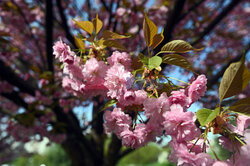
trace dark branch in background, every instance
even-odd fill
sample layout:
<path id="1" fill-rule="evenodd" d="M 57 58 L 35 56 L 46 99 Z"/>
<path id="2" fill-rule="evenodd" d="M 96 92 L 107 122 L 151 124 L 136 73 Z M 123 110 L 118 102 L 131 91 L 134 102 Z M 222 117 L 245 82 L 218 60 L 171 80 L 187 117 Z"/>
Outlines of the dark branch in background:
<path id="1" fill-rule="evenodd" d="M 183 20 L 185 17 L 197 8 L 204 2 L 207 0 L 199 0 L 199 1 L 195 3 L 184 13 L 177 19 L 177 23 L 176 24 Z"/>
<path id="2" fill-rule="evenodd" d="M 164 31 L 163 36 L 164 34 L 164 39 L 161 43 L 161 44 L 158 45 L 155 50 L 156 53 L 159 52 L 163 45 L 170 41 L 171 40 L 173 31 L 175 26 L 178 22 L 177 23 L 178 19 L 176 18 L 179 18 L 182 12 L 185 2 L 185 0 L 176 0 L 174 6 L 172 10 L 171 10 L 166 22 L 166 26 L 164 27 Z"/>
<path id="3" fill-rule="evenodd" d="M 106 3 L 105 0 L 101 0 L 101 2 L 105 9 L 109 12 L 111 11 L 111 10 Z"/>
<path id="4" fill-rule="evenodd" d="M 112 134 L 111 141 L 108 148 L 107 157 L 106 155 L 107 160 L 105 160 L 106 163 L 104 164 L 109 165 L 116 165 L 116 164 L 121 157 L 120 158 L 120 153 L 119 153 L 122 146 L 120 138 L 119 140 L 115 134 Z"/>
<path id="5" fill-rule="evenodd" d="M 197 38 L 195 38 L 192 42 L 191 40 L 191 45 L 194 45 L 198 43 L 207 35 L 215 28 L 218 23 L 222 21 L 222 19 L 226 17 L 229 13 L 231 11 L 242 1 L 240 0 L 232 0 L 222 11 L 208 26 L 204 29 L 204 31 L 199 34 Z"/>
<path id="6" fill-rule="evenodd" d="M 53 44 L 53 1 L 51 0 L 46 0 L 46 31 L 46 50 L 47 60 L 48 70 L 52 72 L 52 73 L 54 72 L 53 59 L 53 48 L 52 50 Z"/>
<path id="7" fill-rule="evenodd" d="M 0 77 L 5 80 L 7 81 L 14 86 L 18 87 L 21 92 L 27 93 L 31 95 L 35 96 L 35 92 L 36 88 L 29 84 L 29 82 L 25 81 L 16 74 L 14 73 L 10 67 L 6 66 L 6 64 L 2 61 L 0 59 Z"/>
<path id="8" fill-rule="evenodd" d="M 86 2 L 87 4 L 87 8 L 88 20 L 92 19 L 91 18 L 91 5 L 90 0 L 86 0 L 85 4 Z"/>
<path id="9" fill-rule="evenodd" d="M 6 98 L 15 103 L 15 104 L 20 106 L 26 109 L 28 108 L 28 104 L 20 97 L 18 92 L 14 91 L 10 93 L 0 93 L 0 95 Z"/>
<path id="10" fill-rule="evenodd" d="M 73 46 L 75 48 L 77 48 L 76 43 L 75 45 L 74 39 L 70 32 L 67 22 L 66 15 L 65 17 L 63 6 L 62 8 L 61 0 L 56 0 L 57 7 L 60 15 L 60 17 L 62 21 L 62 26 L 66 34 L 66 37 Z"/>
<path id="11" fill-rule="evenodd" d="M 250 49 L 250 44 L 248 44 L 248 46 L 244 49 L 243 50 L 239 55 L 232 59 L 225 65 L 222 66 L 220 70 L 221 71 L 219 71 L 214 75 L 211 76 L 211 78 L 208 78 L 208 82 L 207 85 L 208 89 L 212 88 L 212 86 L 216 84 L 217 82 L 218 84 L 219 77 L 220 79 L 223 75 L 225 71 L 229 66 L 231 63 L 239 61 L 243 55 L 247 53 Z"/>

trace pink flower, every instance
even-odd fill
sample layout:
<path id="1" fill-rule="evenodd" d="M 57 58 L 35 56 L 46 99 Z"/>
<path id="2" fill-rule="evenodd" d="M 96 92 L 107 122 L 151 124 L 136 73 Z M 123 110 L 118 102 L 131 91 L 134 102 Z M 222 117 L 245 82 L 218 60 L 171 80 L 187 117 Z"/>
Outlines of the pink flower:
<path id="1" fill-rule="evenodd" d="M 105 131 L 108 133 L 113 132 L 120 138 L 121 136 L 121 132 L 122 132 L 126 131 L 130 129 L 130 125 L 132 124 L 132 120 L 130 116 L 129 115 L 124 113 L 121 109 L 122 108 L 114 108 L 112 112 L 110 111 L 105 111 L 104 116 L 105 123 L 104 124 Z"/>
<path id="2" fill-rule="evenodd" d="M 53 53 L 55 56 L 55 58 L 58 58 L 60 62 L 64 62 L 69 64 L 73 63 L 74 59 L 74 57 L 72 57 L 76 54 L 75 53 L 71 51 L 69 46 L 62 42 L 62 40 L 59 41 L 58 41 L 54 44 L 53 48 L 54 52 Z"/>
<path id="3" fill-rule="evenodd" d="M 108 68 L 104 61 L 98 61 L 94 58 L 90 58 L 92 59 L 87 60 L 85 64 L 82 73 L 83 71 L 84 80 L 85 78 L 86 82 L 90 82 L 96 84 L 102 84 L 104 83 L 104 79 L 106 72 Z"/>
<path id="4" fill-rule="evenodd" d="M 120 17 L 124 15 L 126 11 L 126 9 L 124 8 L 119 7 L 116 12 L 117 16 L 121 16 Z"/>
<path id="5" fill-rule="evenodd" d="M 170 135 L 175 138 L 180 142 L 185 141 L 190 141 L 194 139 L 196 137 L 200 136 L 200 132 L 198 128 L 196 126 L 194 122 L 194 114 L 191 112 L 184 112 L 182 111 L 182 107 L 179 105 L 175 105 L 175 109 L 172 107 L 170 112 L 167 112 L 163 115 L 165 116 L 165 120 L 163 122 L 164 127 L 166 134 Z"/>
<path id="6" fill-rule="evenodd" d="M 145 116 L 149 118 L 149 117 L 153 117 L 155 114 L 159 114 L 159 113 L 161 114 L 166 111 L 169 111 L 169 103 L 168 98 L 166 94 L 167 93 L 162 93 L 160 97 L 158 98 L 147 98 L 144 102 L 144 104 L 143 102 L 145 112 Z"/>
<path id="7" fill-rule="evenodd" d="M 123 96 L 118 99 L 119 104 L 123 106 L 133 105 L 135 102 L 136 95 L 135 95 L 134 91 L 130 90 L 129 90 L 125 92 Z"/>
<path id="8" fill-rule="evenodd" d="M 189 105 L 190 105 L 194 102 L 198 100 L 200 97 L 204 95 L 207 87 L 206 88 L 207 80 L 207 79 L 205 75 L 201 75 L 199 76 L 198 76 L 196 80 L 192 82 L 192 83 L 188 88 Z"/>
<path id="9" fill-rule="evenodd" d="M 169 97 L 169 101 L 171 105 L 174 104 L 180 104 L 182 106 L 186 106 L 188 102 L 188 99 L 186 95 L 185 96 L 185 91 L 186 90 L 182 89 L 178 91 L 173 91 L 171 92 L 171 96 Z"/>
<path id="10" fill-rule="evenodd" d="M 110 56 L 112 57 L 107 58 L 108 62 L 111 65 L 115 65 L 113 64 L 119 63 L 123 65 L 124 65 L 125 69 L 129 70 L 132 62 L 131 60 L 131 56 L 128 53 L 124 52 L 121 53 L 117 51 L 116 51 Z"/>
<path id="11" fill-rule="evenodd" d="M 135 99 L 135 103 L 139 105 L 139 104 L 143 104 L 143 102 L 147 99 L 148 95 L 147 97 L 147 92 L 143 90 L 139 90 L 135 91 L 136 98 Z"/>
<path id="12" fill-rule="evenodd" d="M 145 140 L 147 135 L 146 126 L 145 124 L 138 124 L 135 128 L 135 130 L 133 132 L 129 130 L 126 130 L 121 133 L 122 143 L 124 146 L 133 148 L 137 148 L 141 146 L 144 146 L 146 144 Z"/>
<path id="13" fill-rule="evenodd" d="M 239 115 L 237 121 L 237 131 L 240 132 L 241 135 L 247 127 L 248 128 L 250 125 L 250 117 L 243 115 Z"/>
<path id="14" fill-rule="evenodd" d="M 210 166 L 213 164 L 214 160 L 214 159 L 211 158 L 211 156 L 205 153 L 198 153 L 190 152 L 189 154 L 189 150 L 185 144 L 176 142 L 177 141 L 173 140 L 169 143 L 169 145 L 171 149 L 171 153 L 168 158 L 169 160 L 170 161 L 178 165 L 179 166 L 183 165 L 192 166 Z"/>
<path id="15" fill-rule="evenodd" d="M 228 162 L 222 161 L 217 161 L 212 165 L 215 166 L 231 166 Z"/>
<path id="16" fill-rule="evenodd" d="M 105 82 L 104 84 L 108 90 L 108 91 L 107 95 L 112 98 L 116 98 L 118 99 L 123 96 L 127 89 L 130 89 L 132 77 L 132 74 L 129 72 L 125 70 L 124 66 L 118 63 L 114 65 L 109 69 L 108 70 L 105 78 Z"/>

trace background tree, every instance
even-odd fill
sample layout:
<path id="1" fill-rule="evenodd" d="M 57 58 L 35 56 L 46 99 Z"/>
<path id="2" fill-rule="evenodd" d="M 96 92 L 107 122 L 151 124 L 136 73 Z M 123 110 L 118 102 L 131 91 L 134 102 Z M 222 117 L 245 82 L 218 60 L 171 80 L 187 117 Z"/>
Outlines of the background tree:
<path id="1" fill-rule="evenodd" d="M 210 108 L 217 104 L 216 101 L 217 97 L 214 92 L 218 89 L 218 83 L 226 68 L 232 63 L 240 59 L 243 54 L 248 52 L 250 46 L 249 41 L 250 6 L 248 1 L 240 0 L 173 0 L 169 1 L 125 0 L 100 0 L 93 1 L 87 0 L 83 2 L 71 0 L 34 0 L 30 1 L 24 0 L 2 0 L 0 4 L 0 111 L 1 126 L 0 147 L 7 150 L 11 147 L 10 136 L 19 141 L 27 142 L 31 139 L 41 140 L 44 136 L 49 137 L 51 141 L 60 143 L 72 161 L 73 165 L 115 165 L 120 158 L 132 151 L 131 149 L 123 150 L 120 140 L 113 134 L 107 153 L 104 153 L 104 142 L 107 136 L 103 132 L 103 113 L 98 111 L 103 107 L 105 102 L 96 97 L 92 99 L 76 98 L 61 88 L 62 75 L 60 67 L 54 60 L 52 47 L 54 42 L 61 37 L 76 48 L 76 44 L 73 35 L 78 32 L 72 20 L 92 20 L 98 12 L 99 17 L 104 23 L 104 29 L 108 29 L 121 34 L 130 34 L 132 38 L 121 41 L 131 53 L 145 52 L 146 45 L 143 38 L 142 27 L 144 12 L 148 11 L 148 17 L 163 29 L 164 41 L 155 49 L 156 53 L 165 43 L 174 39 L 186 40 L 198 48 L 205 47 L 200 56 L 193 54 L 186 55 L 194 65 L 195 71 L 208 75 L 208 95 L 201 99 L 205 107 Z M 77 106 L 92 107 L 92 120 L 84 123 L 72 109 Z M 190 78 L 191 74 L 181 69 L 166 65 L 164 72 L 180 72 Z M 238 97 L 249 96 L 249 88 Z M 1 162 L 10 159 L 1 154 Z M 249 67 L 249 56 L 247 56 L 247 66 Z M 9 156 L 13 155 L 13 151 L 9 151 Z"/>

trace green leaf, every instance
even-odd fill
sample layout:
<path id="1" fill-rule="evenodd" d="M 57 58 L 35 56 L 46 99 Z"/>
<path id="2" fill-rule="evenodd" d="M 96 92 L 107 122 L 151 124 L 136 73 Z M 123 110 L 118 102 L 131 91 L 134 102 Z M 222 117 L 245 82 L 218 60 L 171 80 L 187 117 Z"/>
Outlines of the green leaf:
<path id="1" fill-rule="evenodd" d="M 197 118 L 201 125 L 201 126 L 205 126 L 206 124 L 206 122 L 209 116 L 212 112 L 212 110 L 204 108 L 199 110 L 196 112 L 196 114 Z"/>
<path id="2" fill-rule="evenodd" d="M 163 30 L 160 34 L 156 34 L 153 38 L 152 48 L 154 49 L 155 48 L 161 43 L 164 38 L 163 34 Z"/>
<path id="3" fill-rule="evenodd" d="M 212 110 L 212 114 L 211 112 L 207 119 L 205 123 L 207 124 L 211 122 L 215 119 L 219 112 L 220 111 L 220 107 L 217 107 L 213 112 Z"/>
<path id="4" fill-rule="evenodd" d="M 126 51 L 127 50 L 119 41 L 113 40 L 106 40 L 103 42 L 103 46 L 104 45 L 108 47 L 112 47 L 117 48 L 117 49 Z"/>
<path id="5" fill-rule="evenodd" d="M 245 89 L 248 83 L 250 78 L 249 76 L 249 72 L 245 66 L 244 64 L 245 60 L 245 54 L 241 59 L 240 61 L 230 64 L 230 66 L 225 71 L 220 84 L 219 89 L 219 96 L 220 102 L 224 99 L 235 95 L 239 93 L 244 89 Z"/>
<path id="6" fill-rule="evenodd" d="M 96 34 L 98 34 L 101 29 L 103 25 L 103 22 L 98 18 L 98 14 L 96 14 L 96 18 L 95 18 L 92 20 L 93 24 Z"/>
<path id="7" fill-rule="evenodd" d="M 197 111 L 196 114 L 197 117 L 202 127 L 203 126 L 204 126 L 211 122 L 215 119 L 218 114 L 220 110 L 219 106 L 218 108 L 217 108 L 213 111 L 209 109 L 204 108 Z"/>
<path id="8" fill-rule="evenodd" d="M 81 21 L 79 22 L 75 20 L 73 20 L 76 24 L 77 26 L 85 31 L 91 35 L 92 35 L 94 27 L 95 26 L 91 23 L 93 22 L 87 21 Z"/>
<path id="9" fill-rule="evenodd" d="M 104 107 L 99 111 L 103 111 L 110 107 L 112 107 L 115 103 L 116 105 L 117 101 L 113 99 L 114 100 L 111 100 L 106 103 L 105 103 Z"/>
<path id="10" fill-rule="evenodd" d="M 166 63 L 171 65 L 175 65 L 183 68 L 194 72 L 194 71 L 190 62 L 184 57 L 180 55 L 176 54 L 166 54 L 168 55 L 164 55 L 162 58 L 162 63 Z"/>
<path id="11" fill-rule="evenodd" d="M 103 33 L 103 38 L 106 39 L 120 39 L 129 38 L 130 36 L 121 35 L 111 31 L 107 30 L 106 29 Z"/>
<path id="12" fill-rule="evenodd" d="M 148 66 L 149 70 L 151 70 L 155 68 L 156 68 L 161 65 L 162 61 L 162 58 L 158 56 L 154 56 L 148 59 Z"/>
<path id="13" fill-rule="evenodd" d="M 157 34 L 157 28 L 155 24 L 148 18 L 147 13 L 145 13 L 145 16 L 143 24 L 143 28 L 144 36 L 147 46 L 150 47 L 152 45 L 154 36 Z"/>
<path id="14" fill-rule="evenodd" d="M 174 41 L 169 42 L 162 47 L 161 50 L 162 51 L 167 51 L 169 53 L 185 53 L 193 50 L 196 51 L 202 50 L 200 49 L 196 49 L 191 46 L 188 42 L 181 40 L 172 40 Z"/>
<path id="15" fill-rule="evenodd" d="M 232 106 L 229 107 L 230 110 L 237 113 L 245 115 L 250 116 L 250 97 L 246 98 L 245 98 L 238 101 Z"/>
<path id="16" fill-rule="evenodd" d="M 75 35 L 74 38 L 76 45 L 79 49 L 82 49 L 85 53 L 85 45 L 83 41 L 81 41 L 83 40 L 77 37 Z"/>
<path id="17" fill-rule="evenodd" d="M 139 52 L 139 57 L 141 61 L 144 65 L 148 66 L 149 60 L 149 58 L 144 55 L 140 53 Z"/>

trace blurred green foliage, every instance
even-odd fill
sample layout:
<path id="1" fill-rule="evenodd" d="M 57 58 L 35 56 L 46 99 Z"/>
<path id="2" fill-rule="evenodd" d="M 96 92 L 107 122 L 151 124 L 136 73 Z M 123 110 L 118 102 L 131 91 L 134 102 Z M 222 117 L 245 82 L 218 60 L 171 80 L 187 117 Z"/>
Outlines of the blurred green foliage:
<path id="1" fill-rule="evenodd" d="M 168 147 L 163 148 L 158 145 L 154 143 L 151 143 L 146 146 L 135 150 L 135 151 L 130 153 L 122 158 L 118 163 L 117 166 L 173 166 L 175 165 L 167 161 L 167 155 L 168 155 L 170 151 Z"/>
<path id="2" fill-rule="evenodd" d="M 54 144 L 47 148 L 49 149 L 42 155 L 38 154 L 36 154 L 31 157 L 20 157 L 15 161 L 10 165 L 17 166 L 70 166 L 71 164 L 71 162 L 66 154 L 60 146 L 61 145 L 56 145 Z"/>

